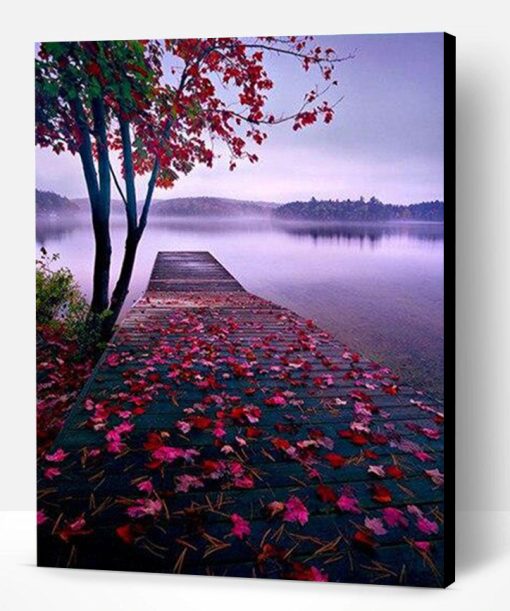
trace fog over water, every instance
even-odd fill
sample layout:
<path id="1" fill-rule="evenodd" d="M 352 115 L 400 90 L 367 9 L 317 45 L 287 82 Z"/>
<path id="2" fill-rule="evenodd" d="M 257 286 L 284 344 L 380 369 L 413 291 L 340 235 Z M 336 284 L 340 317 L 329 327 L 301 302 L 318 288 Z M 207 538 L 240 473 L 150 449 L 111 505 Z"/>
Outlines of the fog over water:
<path id="1" fill-rule="evenodd" d="M 418 387 L 442 399 L 443 346 L 443 225 L 430 223 L 336 224 L 329 223 L 317 225 L 256 219 L 166 218 L 152 217 L 140 245 L 130 292 L 124 311 L 145 291 L 157 251 L 163 250 L 208 250 L 236 277 L 247 290 L 274 301 L 316 321 L 352 348 L 391 366 Z M 74 217 L 54 219 L 39 218 L 37 224 L 37 248 L 44 246 L 49 253 L 60 253 L 60 265 L 69 267 L 85 293 L 90 296 L 93 258 L 93 238 L 89 217 Z M 116 278 L 122 257 L 125 225 L 121 216 L 112 218 L 113 260 L 112 279 Z"/>

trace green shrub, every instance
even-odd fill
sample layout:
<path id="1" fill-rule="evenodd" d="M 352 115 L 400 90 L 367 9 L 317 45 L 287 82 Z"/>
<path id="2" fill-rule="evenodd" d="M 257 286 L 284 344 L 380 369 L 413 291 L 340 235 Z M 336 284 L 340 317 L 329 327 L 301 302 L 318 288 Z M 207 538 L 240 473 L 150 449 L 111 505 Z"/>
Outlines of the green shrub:
<path id="1" fill-rule="evenodd" d="M 36 260 L 36 321 L 39 329 L 43 327 L 58 329 L 66 340 L 77 342 L 77 357 L 81 357 L 85 353 L 101 350 L 101 328 L 104 321 L 104 316 L 90 317 L 88 304 L 70 270 L 64 267 L 55 270 L 51 267 L 59 258 L 58 254 L 49 255 L 42 247 L 40 258 Z"/>
<path id="2" fill-rule="evenodd" d="M 38 325 L 48 324 L 54 321 L 63 321 L 71 317 L 80 316 L 82 310 L 86 308 L 86 303 L 69 269 L 61 268 L 55 271 L 51 269 L 51 264 L 58 260 L 59 255 L 48 255 L 43 247 L 40 258 L 36 260 L 36 317 Z"/>

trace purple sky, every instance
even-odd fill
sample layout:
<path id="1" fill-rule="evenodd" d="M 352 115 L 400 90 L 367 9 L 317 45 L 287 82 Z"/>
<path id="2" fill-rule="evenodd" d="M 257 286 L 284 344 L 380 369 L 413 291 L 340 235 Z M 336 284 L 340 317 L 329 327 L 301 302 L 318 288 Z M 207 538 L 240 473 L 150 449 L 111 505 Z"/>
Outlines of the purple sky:
<path id="1" fill-rule="evenodd" d="M 316 37 L 319 44 L 335 48 L 340 56 L 356 51 L 356 58 L 338 66 L 336 76 L 340 82 L 339 93 L 345 97 L 338 107 L 333 124 L 312 126 L 294 133 L 289 123 L 271 128 L 267 142 L 255 151 L 260 157 L 259 164 L 241 163 L 235 172 L 228 171 L 226 158 L 219 159 L 213 169 L 199 167 L 178 182 L 171 191 L 158 190 L 155 197 L 177 197 L 206 195 L 281 202 L 312 197 L 340 199 L 374 195 L 384 202 L 407 203 L 443 198 L 443 34 L 390 34 L 386 35 L 349 35 Z M 73 197 L 84 197 L 86 192 L 78 158 L 68 154 L 59 156 L 38 148 L 36 152 L 36 183 L 38 188 Z M 278 113 L 298 108 L 303 96 L 317 81 L 317 77 L 303 72 L 292 59 L 273 56 L 267 63 L 268 71 L 275 82 L 268 107 Z M 143 178 L 137 192 L 143 197 Z"/>

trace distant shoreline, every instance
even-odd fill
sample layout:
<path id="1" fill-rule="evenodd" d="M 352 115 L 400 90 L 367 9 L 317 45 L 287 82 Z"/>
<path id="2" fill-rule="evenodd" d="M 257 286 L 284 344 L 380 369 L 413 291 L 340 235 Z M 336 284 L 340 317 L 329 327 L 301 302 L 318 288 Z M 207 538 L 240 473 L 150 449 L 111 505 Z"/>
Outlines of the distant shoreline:
<path id="1" fill-rule="evenodd" d="M 310 219 L 288 218 L 280 218 L 269 215 L 240 215 L 236 216 L 207 214 L 201 215 L 157 215 L 153 217 L 160 222 L 165 220 L 172 221 L 189 221 L 196 220 L 212 222 L 220 222 L 239 223 L 249 221 L 255 221 L 267 223 L 314 226 L 327 225 L 338 225 L 347 226 L 352 225 L 377 226 L 384 225 L 388 226 L 393 225 L 399 226 L 422 225 L 441 226 L 445 224 L 443 220 L 438 221 L 411 219 L 365 220 Z M 81 210 L 77 212 L 59 213 L 40 212 L 36 214 L 37 220 L 54 222 L 64 220 L 68 222 L 74 219 L 82 221 L 90 218 L 89 212 Z M 112 210 L 111 217 L 112 222 L 125 221 L 125 214 Z"/>
<path id="2" fill-rule="evenodd" d="M 367 200 L 361 196 L 358 200 L 318 200 L 313 197 L 308 201 L 297 201 L 281 204 L 267 202 L 203 196 L 175 198 L 164 200 L 154 200 L 151 210 L 151 215 L 159 218 L 167 217 L 202 218 L 257 218 L 274 219 L 278 221 L 302 221 L 323 223 L 340 222 L 366 223 L 377 222 L 444 222 L 444 202 L 438 200 L 402 205 L 383 203 L 374 196 Z M 55 193 L 36 190 L 36 213 L 40 216 L 60 216 L 67 215 L 68 211 L 76 214 L 89 211 L 89 204 L 86 198 L 71 200 Z M 111 199 L 111 213 L 124 215 L 124 204 L 119 200 Z"/>

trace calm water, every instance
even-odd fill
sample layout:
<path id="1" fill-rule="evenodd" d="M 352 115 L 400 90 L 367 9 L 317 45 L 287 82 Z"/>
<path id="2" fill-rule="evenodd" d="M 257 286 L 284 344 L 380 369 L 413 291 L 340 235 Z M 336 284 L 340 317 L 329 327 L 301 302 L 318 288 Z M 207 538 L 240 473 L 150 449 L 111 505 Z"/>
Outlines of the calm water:
<path id="1" fill-rule="evenodd" d="M 443 344 L 443 226 L 434 224 L 328 225 L 282 224 L 260 220 L 160 219 L 153 217 L 144 235 L 140 247 L 127 307 L 145 291 L 157 250 L 209 250 L 250 291 L 288 307 L 308 318 L 312 318 L 355 350 L 389 365 L 419 387 L 442 398 Z M 37 247 L 44 246 L 49 253 L 61 253 L 61 264 L 70 268 L 86 294 L 90 294 L 92 273 L 93 247 L 92 233 L 88 218 L 74 219 L 37 222 Z M 119 219 L 113 221 L 112 234 L 114 253 L 113 278 L 119 268 L 123 249 L 124 223 Z"/>

